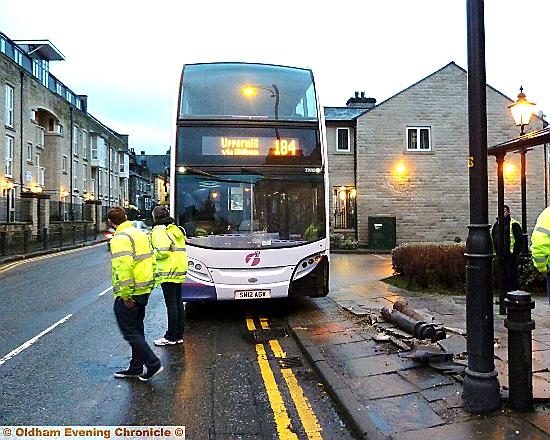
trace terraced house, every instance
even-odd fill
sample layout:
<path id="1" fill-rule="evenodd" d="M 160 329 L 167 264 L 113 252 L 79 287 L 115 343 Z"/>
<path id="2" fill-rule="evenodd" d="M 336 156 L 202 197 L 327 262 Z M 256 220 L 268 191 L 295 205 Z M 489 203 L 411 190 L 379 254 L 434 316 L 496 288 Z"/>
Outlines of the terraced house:
<path id="1" fill-rule="evenodd" d="M 87 222 L 97 226 L 103 221 L 107 207 L 115 205 L 127 206 L 129 171 L 128 136 L 117 133 L 87 112 L 87 96 L 77 94 L 48 71 L 50 62 L 65 60 L 62 54 L 49 40 L 27 41 L 13 41 L 0 32 L 0 139 L 0 224 L 4 224 L 4 230 L 14 230 L 30 224 L 34 233 L 48 227 L 57 222 Z"/>

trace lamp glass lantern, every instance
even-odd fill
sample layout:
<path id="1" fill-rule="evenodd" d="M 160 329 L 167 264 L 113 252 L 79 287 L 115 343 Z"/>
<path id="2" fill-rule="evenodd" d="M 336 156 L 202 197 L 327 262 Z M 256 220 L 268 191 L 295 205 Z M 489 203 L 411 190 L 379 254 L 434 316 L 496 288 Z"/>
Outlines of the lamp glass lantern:
<path id="1" fill-rule="evenodd" d="M 525 134 L 524 133 L 524 126 L 529 124 L 530 120 L 535 108 L 536 104 L 527 100 L 526 96 L 523 92 L 523 88 L 521 85 L 517 101 L 514 103 L 508 106 L 511 112 L 514 119 L 516 126 L 521 126 L 521 135 Z"/>

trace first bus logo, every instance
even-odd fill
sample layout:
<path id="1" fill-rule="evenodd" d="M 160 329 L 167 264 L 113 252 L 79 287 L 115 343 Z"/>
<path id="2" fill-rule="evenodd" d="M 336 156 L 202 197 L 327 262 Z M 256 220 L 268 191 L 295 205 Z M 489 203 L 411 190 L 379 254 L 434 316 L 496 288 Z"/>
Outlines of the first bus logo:
<path id="1" fill-rule="evenodd" d="M 254 266 L 258 265 L 260 262 L 260 251 L 255 251 L 255 252 L 248 254 L 245 257 L 245 263 L 253 267 Z"/>

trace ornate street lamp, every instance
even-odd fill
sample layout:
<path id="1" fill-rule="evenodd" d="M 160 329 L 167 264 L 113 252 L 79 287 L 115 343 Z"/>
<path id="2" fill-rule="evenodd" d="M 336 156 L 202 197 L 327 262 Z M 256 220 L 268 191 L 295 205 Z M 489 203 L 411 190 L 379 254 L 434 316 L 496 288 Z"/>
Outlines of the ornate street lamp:
<path id="1" fill-rule="evenodd" d="M 516 102 L 508 106 L 511 111 L 513 117 L 515 121 L 516 126 L 520 126 L 520 135 L 524 135 L 524 126 L 529 124 L 530 120 L 535 108 L 536 104 L 528 101 L 525 94 L 523 92 L 523 88 L 524 87 L 520 86 L 520 93 L 518 94 L 518 98 Z"/>
<path id="2" fill-rule="evenodd" d="M 529 124 L 532 115 L 536 104 L 528 101 L 525 94 L 523 92 L 523 87 L 520 85 L 520 91 L 516 102 L 508 106 L 510 109 L 515 122 L 516 126 L 520 126 L 520 136 L 524 136 L 524 126 Z M 522 232 L 523 234 L 522 253 L 524 257 L 529 255 L 528 254 L 527 217 L 526 212 L 526 154 L 527 150 L 524 148 L 520 150 L 521 168 L 521 192 L 522 214 Z"/>

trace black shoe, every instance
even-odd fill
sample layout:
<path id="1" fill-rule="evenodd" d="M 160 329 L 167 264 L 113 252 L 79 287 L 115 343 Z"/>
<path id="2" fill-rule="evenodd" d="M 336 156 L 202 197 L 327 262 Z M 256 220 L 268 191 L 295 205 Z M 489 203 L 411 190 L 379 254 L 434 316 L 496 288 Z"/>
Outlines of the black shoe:
<path id="1" fill-rule="evenodd" d="M 147 381 L 158 374 L 163 371 L 163 369 L 162 365 L 158 364 L 157 366 L 149 367 L 148 367 L 146 372 L 138 376 L 141 381 Z"/>
<path id="2" fill-rule="evenodd" d="M 143 370 L 139 370 L 127 369 L 128 370 L 119 371 L 115 372 L 114 377 L 117 378 L 138 378 L 142 374 Z"/>

